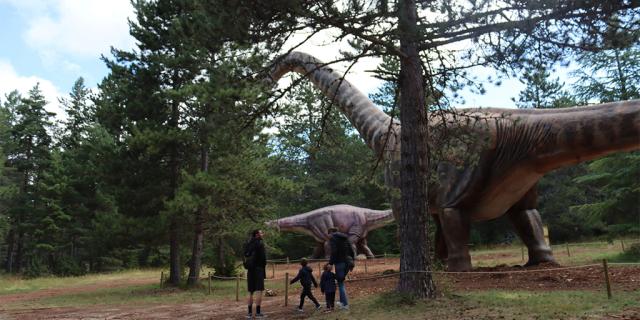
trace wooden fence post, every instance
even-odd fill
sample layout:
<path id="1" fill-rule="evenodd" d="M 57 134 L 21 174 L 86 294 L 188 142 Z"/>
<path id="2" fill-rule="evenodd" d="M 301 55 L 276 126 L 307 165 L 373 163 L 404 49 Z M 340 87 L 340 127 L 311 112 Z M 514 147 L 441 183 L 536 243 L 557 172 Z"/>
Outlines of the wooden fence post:
<path id="1" fill-rule="evenodd" d="M 624 243 L 623 239 L 620 239 L 622 251 L 623 253 L 625 250 Z"/>
<path id="2" fill-rule="evenodd" d="M 287 265 L 286 269 L 288 270 L 290 267 L 290 262 L 289 257 L 286 257 L 286 261 Z"/>
<path id="3" fill-rule="evenodd" d="M 607 261 L 606 259 L 603 259 L 603 266 L 605 277 L 606 287 L 607 291 L 608 299 L 611 299 L 612 297 L 610 281 L 608 270 L 608 266 Z"/>
<path id="4" fill-rule="evenodd" d="M 285 306 L 288 306 L 288 297 L 289 279 L 289 274 L 287 271 L 285 274 Z"/>
<path id="5" fill-rule="evenodd" d="M 521 261 L 525 261 L 524 252 L 524 246 L 522 246 L 521 249 Z"/>
<path id="6" fill-rule="evenodd" d="M 239 285 L 240 281 L 238 280 L 240 280 L 239 276 L 236 276 L 236 301 L 239 301 Z"/>
<path id="7" fill-rule="evenodd" d="M 387 254 L 385 251 L 383 259 L 383 264 L 385 264 L 386 266 L 387 260 L 386 262 L 387 258 Z"/>
<path id="8" fill-rule="evenodd" d="M 164 271 L 161 271 L 160 286 L 160 288 L 163 288 L 164 282 L 163 284 L 164 280 Z"/>
<path id="9" fill-rule="evenodd" d="M 208 275 L 208 293 L 210 296 L 212 292 L 211 287 L 211 272 L 209 272 Z"/>
<path id="10" fill-rule="evenodd" d="M 365 259 L 364 262 L 364 266 L 365 274 L 369 273 L 368 272 L 367 265 L 367 260 L 369 259 Z"/>
<path id="11" fill-rule="evenodd" d="M 275 279 L 275 265 L 276 265 L 274 261 L 272 264 L 272 279 Z"/>
<path id="12" fill-rule="evenodd" d="M 567 243 L 564 245 L 566 246 L 566 250 L 568 257 L 572 257 L 571 256 L 569 248 L 569 244 Z"/>

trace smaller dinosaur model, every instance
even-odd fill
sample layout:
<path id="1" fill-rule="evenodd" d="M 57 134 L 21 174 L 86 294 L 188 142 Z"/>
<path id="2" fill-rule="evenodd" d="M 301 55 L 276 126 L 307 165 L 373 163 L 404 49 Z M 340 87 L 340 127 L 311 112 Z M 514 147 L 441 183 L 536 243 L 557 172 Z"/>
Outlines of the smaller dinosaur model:
<path id="1" fill-rule="evenodd" d="M 330 247 L 329 242 L 330 236 L 328 233 L 329 228 L 336 227 L 338 231 L 346 234 L 354 248 L 354 252 L 365 254 L 369 258 L 375 257 L 367 244 L 367 236 L 370 231 L 384 226 L 395 220 L 391 210 L 376 210 L 341 204 L 321 208 L 304 213 L 266 222 L 267 226 L 273 227 L 281 231 L 288 231 L 302 233 L 312 236 L 318 244 L 312 258 L 330 257 Z"/>

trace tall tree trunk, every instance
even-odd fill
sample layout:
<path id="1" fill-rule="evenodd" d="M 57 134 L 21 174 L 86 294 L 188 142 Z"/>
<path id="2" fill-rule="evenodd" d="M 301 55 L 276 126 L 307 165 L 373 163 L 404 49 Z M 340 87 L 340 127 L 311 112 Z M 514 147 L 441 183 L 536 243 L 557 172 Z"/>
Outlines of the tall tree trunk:
<path id="1" fill-rule="evenodd" d="M 174 286 L 179 286 L 181 279 L 181 273 L 179 233 L 179 225 L 176 217 L 172 216 L 170 220 L 169 232 L 170 236 L 170 268 L 169 283 Z M 172 141 L 170 160 L 171 179 L 170 183 L 171 193 L 169 199 L 173 199 L 177 191 L 178 184 L 179 170 L 178 147 L 176 141 Z M 174 100 L 172 103 L 172 114 L 169 125 L 172 130 L 178 130 L 179 118 L 179 106 L 178 101 Z M 177 132 L 173 132 L 174 136 Z M 174 79 L 174 85 L 176 82 Z"/>
<path id="2" fill-rule="evenodd" d="M 15 251 L 16 243 L 16 236 L 15 229 L 11 228 L 7 236 L 7 252 L 5 261 L 4 268 L 7 273 L 12 273 L 13 269 Z"/>
<path id="3" fill-rule="evenodd" d="M 208 208 L 205 206 L 199 209 L 195 220 L 193 245 L 192 252 L 190 271 L 187 284 L 190 286 L 196 286 L 199 282 L 199 276 L 201 268 L 201 259 L 203 251 L 203 246 L 204 230 L 203 226 L 204 222 L 203 220 Z M 204 144 L 201 149 L 201 172 L 207 172 L 208 168 L 208 147 Z"/>
<path id="4" fill-rule="evenodd" d="M 224 248 L 224 241 L 223 236 L 219 235 L 217 241 L 218 239 L 218 253 L 217 251 L 218 259 L 218 264 L 217 268 L 221 270 L 216 270 L 216 274 L 218 274 L 223 275 L 223 274 L 222 270 L 226 270 L 226 262 Z"/>
<path id="5" fill-rule="evenodd" d="M 417 12 L 415 0 L 409 1 L 400 1 L 399 16 L 399 25 L 401 49 L 405 56 L 401 58 L 400 81 L 400 103 L 402 130 L 401 135 L 401 185 L 402 207 L 398 226 L 400 235 L 400 269 L 401 273 L 397 291 L 421 298 L 435 298 L 435 285 L 430 273 L 420 271 L 430 271 L 430 261 L 427 228 L 427 184 L 428 178 L 427 113 L 425 103 L 425 95 L 420 56 L 417 47 Z"/>
<path id="6" fill-rule="evenodd" d="M 16 248 L 15 258 L 13 262 L 13 269 L 15 273 L 20 273 L 22 270 L 22 266 L 24 243 L 24 232 L 21 230 L 19 230 L 18 233 Z"/>

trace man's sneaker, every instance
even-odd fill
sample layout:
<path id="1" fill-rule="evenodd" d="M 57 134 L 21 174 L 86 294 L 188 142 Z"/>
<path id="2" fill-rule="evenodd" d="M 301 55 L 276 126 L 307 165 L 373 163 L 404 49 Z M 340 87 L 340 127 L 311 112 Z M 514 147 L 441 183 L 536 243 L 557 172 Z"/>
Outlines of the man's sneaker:
<path id="1" fill-rule="evenodd" d="M 338 307 L 342 310 L 349 310 L 349 305 L 341 305 Z"/>
<path id="2" fill-rule="evenodd" d="M 261 313 L 257 314 L 255 316 L 256 319 L 263 319 L 268 317 L 265 314 Z"/>
<path id="3" fill-rule="evenodd" d="M 251 313 L 249 313 L 246 315 L 246 319 L 252 319 L 253 317 Z"/>
<path id="4" fill-rule="evenodd" d="M 299 312 L 303 312 L 305 311 L 301 308 L 297 308 L 295 309 Z"/>
<path id="5" fill-rule="evenodd" d="M 339 309 L 342 305 L 342 304 L 339 300 L 338 302 L 335 302 L 335 304 Z"/>
<path id="6" fill-rule="evenodd" d="M 321 310 L 322 308 L 323 307 L 319 304 L 315 306 L 315 310 Z"/>

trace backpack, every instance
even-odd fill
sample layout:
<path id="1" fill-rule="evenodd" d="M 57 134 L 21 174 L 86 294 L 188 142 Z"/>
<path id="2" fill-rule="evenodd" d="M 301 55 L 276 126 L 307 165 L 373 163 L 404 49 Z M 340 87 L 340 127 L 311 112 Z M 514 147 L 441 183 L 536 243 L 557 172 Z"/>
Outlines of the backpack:
<path id="1" fill-rule="evenodd" d="M 254 268 L 255 262 L 254 264 L 255 256 L 255 249 L 252 242 L 247 242 L 245 245 L 243 257 L 243 267 L 248 270 Z"/>

